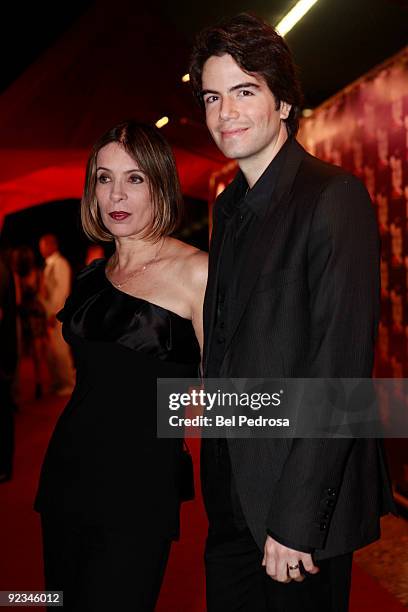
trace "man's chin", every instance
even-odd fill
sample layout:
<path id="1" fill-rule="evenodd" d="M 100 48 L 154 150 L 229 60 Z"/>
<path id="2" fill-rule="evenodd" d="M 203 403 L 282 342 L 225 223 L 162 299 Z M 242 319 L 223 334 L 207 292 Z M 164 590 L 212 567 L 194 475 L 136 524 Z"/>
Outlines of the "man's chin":
<path id="1" fill-rule="evenodd" d="M 247 156 L 247 153 L 240 148 L 238 147 L 220 147 L 221 151 L 224 155 L 226 158 L 231 159 L 237 159 L 237 160 Z"/>

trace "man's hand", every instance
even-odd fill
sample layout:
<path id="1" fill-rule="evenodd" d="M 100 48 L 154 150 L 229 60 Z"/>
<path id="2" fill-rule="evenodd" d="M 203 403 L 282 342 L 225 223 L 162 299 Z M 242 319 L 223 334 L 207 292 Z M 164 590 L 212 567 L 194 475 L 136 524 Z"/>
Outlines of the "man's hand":
<path id="1" fill-rule="evenodd" d="M 303 581 L 305 576 L 301 574 L 300 562 L 302 563 L 304 570 L 311 574 L 315 574 L 319 572 L 319 568 L 314 565 L 311 554 L 300 552 L 282 545 L 268 535 L 264 547 L 264 555 L 262 565 L 266 567 L 266 572 L 270 577 L 279 582 L 288 583 L 292 580 L 299 582 Z M 295 569 L 289 569 L 289 567 L 298 567 Z"/>

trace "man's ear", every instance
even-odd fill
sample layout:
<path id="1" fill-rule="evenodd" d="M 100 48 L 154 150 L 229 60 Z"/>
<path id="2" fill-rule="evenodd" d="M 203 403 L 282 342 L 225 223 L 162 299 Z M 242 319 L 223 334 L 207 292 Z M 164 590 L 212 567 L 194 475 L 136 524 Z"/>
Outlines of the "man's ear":
<path id="1" fill-rule="evenodd" d="M 284 120 L 288 118 L 292 105 L 284 101 L 281 101 L 280 106 L 280 119 Z"/>

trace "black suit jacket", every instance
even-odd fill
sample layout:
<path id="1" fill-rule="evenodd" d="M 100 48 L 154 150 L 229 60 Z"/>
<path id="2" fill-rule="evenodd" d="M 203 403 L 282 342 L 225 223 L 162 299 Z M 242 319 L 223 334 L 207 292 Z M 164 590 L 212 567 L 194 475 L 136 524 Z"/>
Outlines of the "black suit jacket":
<path id="1" fill-rule="evenodd" d="M 310 155 L 295 140 L 288 143 L 285 161 L 265 218 L 253 220 L 247 238 L 251 244 L 240 273 L 238 296 L 234 306 L 219 377 L 320 377 L 337 378 L 369 377 L 372 371 L 375 339 L 379 315 L 379 240 L 373 207 L 363 183 L 340 168 L 327 164 Z M 296 543 L 305 550 L 314 548 L 316 558 L 326 558 L 357 549 L 379 537 L 379 516 L 394 508 L 381 442 L 374 439 L 227 439 L 238 493 L 245 518 L 259 547 L 263 549 L 267 530 L 283 543 Z M 219 197 L 214 208 L 213 231 L 209 263 L 209 276 L 204 308 L 204 375 L 208 369 L 215 321 L 218 270 L 225 226 L 222 203 L 234 197 L 235 179 Z"/>

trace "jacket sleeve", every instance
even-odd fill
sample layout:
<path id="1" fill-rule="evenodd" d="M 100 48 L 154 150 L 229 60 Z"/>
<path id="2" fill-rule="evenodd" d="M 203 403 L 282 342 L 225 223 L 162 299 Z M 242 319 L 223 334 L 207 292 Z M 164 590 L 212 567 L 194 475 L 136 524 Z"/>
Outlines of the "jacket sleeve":
<path id="1" fill-rule="evenodd" d="M 379 314 L 379 239 L 374 212 L 369 196 L 362 183 L 353 176 L 345 174 L 334 177 L 328 182 L 317 200 L 308 242 L 308 265 L 310 332 L 310 349 L 308 359 L 308 376 L 314 378 L 359 378 L 371 376 L 374 357 L 374 346 Z M 323 548 L 330 526 L 330 522 L 342 482 L 343 473 L 354 442 L 352 438 L 330 439 L 306 439 L 294 439 L 280 479 L 275 489 L 267 520 L 267 530 L 279 540 L 298 543 L 299 549 Z"/>

